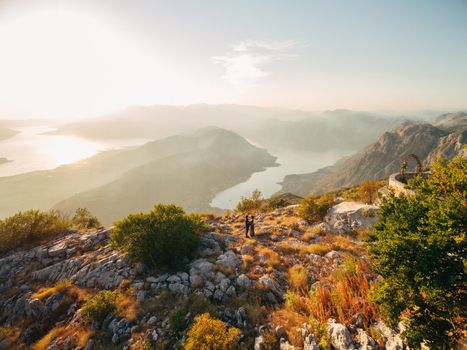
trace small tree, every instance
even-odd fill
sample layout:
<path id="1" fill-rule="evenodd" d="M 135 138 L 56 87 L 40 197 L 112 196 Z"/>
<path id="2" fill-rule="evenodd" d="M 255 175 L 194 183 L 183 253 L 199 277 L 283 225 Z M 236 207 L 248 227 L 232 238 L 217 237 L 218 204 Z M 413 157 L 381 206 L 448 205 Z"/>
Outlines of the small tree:
<path id="1" fill-rule="evenodd" d="M 425 181 L 419 178 L 411 182 L 412 188 L 416 191 L 415 195 L 397 197 L 393 194 L 383 201 L 379 214 L 380 219 L 370 237 L 370 250 L 375 270 L 385 278 L 375 294 L 375 300 L 382 305 L 387 319 L 394 327 L 400 319 L 405 321 L 407 329 L 404 333 L 411 347 L 418 348 L 423 341 L 431 348 L 444 349 L 451 348 L 462 335 L 465 330 L 465 325 L 467 298 L 466 288 L 467 282 L 467 241 L 466 237 L 467 199 L 467 161 L 459 157 L 449 163 L 438 160 L 433 167 L 431 177 Z"/>
<path id="2" fill-rule="evenodd" d="M 262 207 L 264 202 L 262 195 L 262 193 L 257 189 L 252 192 L 252 193 L 250 197 L 243 197 L 242 195 L 241 201 L 237 204 L 236 209 L 236 211 L 244 213 L 249 212 L 255 212 L 260 211 Z"/>
<path id="3" fill-rule="evenodd" d="M 378 181 L 373 180 L 369 180 L 362 183 L 359 187 L 358 191 L 359 199 L 363 202 L 367 204 L 375 203 L 374 202 L 377 197 L 379 188 L 381 187 Z"/>
<path id="4" fill-rule="evenodd" d="M 240 339 L 240 330 L 236 328 L 228 326 L 225 322 L 211 318 L 207 312 L 196 317 L 194 323 L 188 332 L 187 339 L 184 349 L 187 350 L 212 350 L 216 349 L 223 350 L 233 350 L 238 349 L 238 343 Z"/>
<path id="5" fill-rule="evenodd" d="M 186 259 L 191 259 L 195 254 L 198 243 L 199 234 L 203 232 L 206 228 L 205 222 L 197 215 L 187 215 L 182 208 L 174 205 L 164 205 L 160 204 L 155 206 L 150 213 L 132 214 L 120 221 L 116 223 L 111 235 L 111 243 L 115 247 L 126 251 L 131 259 L 143 262 L 152 267 L 163 267 L 174 268 L 178 267 L 184 263 Z"/>
<path id="6" fill-rule="evenodd" d="M 300 217 L 309 222 L 317 222 L 323 220 L 329 208 L 331 208 L 334 203 L 333 197 L 327 194 L 320 197 L 310 196 L 306 198 L 301 201 L 298 209 L 298 213 Z"/>
<path id="7" fill-rule="evenodd" d="M 87 208 L 77 208 L 74 215 L 72 219 L 73 224 L 80 228 L 86 229 L 97 228 L 101 227 L 101 225 L 97 217 L 93 215 L 92 214 Z"/>

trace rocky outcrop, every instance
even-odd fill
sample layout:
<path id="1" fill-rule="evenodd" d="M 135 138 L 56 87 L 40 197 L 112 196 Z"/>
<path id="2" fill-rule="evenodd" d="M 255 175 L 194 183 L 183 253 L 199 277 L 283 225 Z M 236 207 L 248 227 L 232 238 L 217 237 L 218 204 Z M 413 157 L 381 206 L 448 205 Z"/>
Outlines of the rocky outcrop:
<path id="1" fill-rule="evenodd" d="M 377 220 L 377 212 L 379 208 L 377 206 L 364 204 L 355 202 L 342 202 L 329 209 L 324 221 L 324 229 L 333 233 L 349 233 L 359 229 L 368 229 L 372 227 Z"/>

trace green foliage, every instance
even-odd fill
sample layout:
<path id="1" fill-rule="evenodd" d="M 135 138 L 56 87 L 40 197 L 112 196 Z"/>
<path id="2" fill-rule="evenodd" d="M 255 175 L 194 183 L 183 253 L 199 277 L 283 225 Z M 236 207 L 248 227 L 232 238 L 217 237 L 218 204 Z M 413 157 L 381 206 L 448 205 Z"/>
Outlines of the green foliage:
<path id="1" fill-rule="evenodd" d="M 20 247 L 28 246 L 34 244 L 40 244 L 52 239 L 65 232 L 69 226 L 69 222 L 64 218 L 62 214 L 57 211 L 49 211 L 29 210 L 24 212 L 20 212 L 3 220 L 0 220 L 0 253 Z"/>
<path id="2" fill-rule="evenodd" d="M 176 332 L 180 332 L 184 330 L 186 327 L 186 320 L 185 320 L 187 313 L 185 309 L 181 308 L 173 312 L 169 315 L 169 327 L 172 331 Z"/>
<path id="3" fill-rule="evenodd" d="M 87 208 L 79 208 L 77 209 L 76 209 L 75 213 L 72 219 L 72 223 L 79 228 L 88 229 L 97 228 L 101 227 L 101 225 L 97 217 L 92 214 Z"/>
<path id="4" fill-rule="evenodd" d="M 115 311 L 116 307 L 116 300 L 118 295 L 118 291 L 102 291 L 97 294 L 86 301 L 82 308 L 82 313 L 85 320 L 89 322 L 95 321 L 98 322 L 102 322 L 108 314 Z"/>
<path id="5" fill-rule="evenodd" d="M 188 332 L 187 339 L 184 350 L 234 350 L 239 348 L 238 344 L 240 339 L 240 331 L 236 328 L 228 326 L 225 322 L 211 318 L 208 313 L 204 313 L 196 318 L 194 323 Z"/>
<path id="6" fill-rule="evenodd" d="M 292 203 L 286 199 L 284 198 L 279 197 L 275 198 L 272 198 L 268 200 L 268 207 L 270 210 L 274 210 L 276 209 L 285 207 L 291 205 Z"/>
<path id="7" fill-rule="evenodd" d="M 242 197 L 239 203 L 237 204 L 236 209 L 237 212 L 248 213 L 253 212 L 257 212 L 261 210 L 263 206 L 264 202 L 264 200 L 260 191 L 256 189 L 252 193 L 250 197 Z"/>
<path id="8" fill-rule="evenodd" d="M 432 170 L 432 175 L 426 180 L 417 177 L 410 185 L 417 193 L 412 196 L 389 196 L 383 202 L 380 212 L 380 219 L 369 239 L 374 268 L 384 279 L 374 296 L 375 300 L 382 305 L 390 325 L 394 325 L 403 318 L 407 326 L 406 337 L 411 347 L 419 348 L 421 342 L 426 342 L 430 348 L 445 349 L 452 347 L 461 336 L 465 326 L 467 298 L 466 288 L 467 246 L 466 234 L 467 202 L 467 161 L 459 157 L 448 163 L 444 161 L 437 161 Z"/>
<path id="9" fill-rule="evenodd" d="M 310 196 L 302 200 L 298 209 L 298 215 L 305 220 L 311 223 L 314 222 L 322 221 L 327 213 L 328 209 L 332 207 L 334 203 L 334 198 L 327 194 L 320 197 Z"/>
<path id="10" fill-rule="evenodd" d="M 150 213 L 132 214 L 117 223 L 111 235 L 111 243 L 115 247 L 126 251 L 132 260 L 143 262 L 151 267 L 161 267 L 176 268 L 184 264 L 186 259 L 191 259 L 194 255 L 198 244 L 199 234 L 206 230 L 206 225 L 202 218 L 196 215 L 186 215 L 182 208 L 174 205 L 164 205 L 160 204 L 155 206 Z"/>

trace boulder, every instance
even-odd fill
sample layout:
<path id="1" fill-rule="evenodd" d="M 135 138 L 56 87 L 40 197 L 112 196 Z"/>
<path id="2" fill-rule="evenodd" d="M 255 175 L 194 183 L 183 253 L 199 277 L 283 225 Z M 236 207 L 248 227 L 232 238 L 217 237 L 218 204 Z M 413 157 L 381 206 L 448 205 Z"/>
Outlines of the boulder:
<path id="1" fill-rule="evenodd" d="M 42 301 L 36 298 L 32 299 L 31 299 L 26 302 L 26 308 L 25 308 L 27 316 L 35 318 L 37 320 L 41 321 L 45 320 L 48 316 L 49 315 L 49 311 L 46 306 L 42 303 Z"/>
<path id="2" fill-rule="evenodd" d="M 402 339 L 395 331 L 385 325 L 382 321 L 379 321 L 375 323 L 375 329 L 376 329 L 380 332 L 386 343 L 385 346 L 387 350 L 401 350 L 405 347 L 404 346 Z"/>
<path id="3" fill-rule="evenodd" d="M 303 346 L 303 350 L 319 350 L 319 347 L 313 335 L 309 335 L 306 337 L 305 338 Z"/>
<path id="4" fill-rule="evenodd" d="M 221 255 L 217 258 L 216 264 L 221 265 L 222 265 L 229 268 L 236 269 L 241 265 L 241 261 L 240 260 L 232 250 L 230 250 L 225 253 Z"/>
<path id="5" fill-rule="evenodd" d="M 371 228 L 377 220 L 377 212 L 379 208 L 377 206 L 364 204 L 355 202 L 342 202 L 330 208 L 325 218 L 325 222 L 328 226 L 328 230 L 335 233 L 348 233 L 360 228 Z"/>
<path id="6" fill-rule="evenodd" d="M 244 274 L 242 274 L 238 276 L 236 280 L 236 284 L 241 288 L 244 289 L 248 289 L 251 287 L 252 283 L 250 279 Z"/>
<path id="7" fill-rule="evenodd" d="M 346 327 L 332 319 L 331 318 L 328 322 L 327 330 L 330 337 L 331 344 L 335 350 L 348 350 L 352 345 L 352 339 L 350 333 Z"/>

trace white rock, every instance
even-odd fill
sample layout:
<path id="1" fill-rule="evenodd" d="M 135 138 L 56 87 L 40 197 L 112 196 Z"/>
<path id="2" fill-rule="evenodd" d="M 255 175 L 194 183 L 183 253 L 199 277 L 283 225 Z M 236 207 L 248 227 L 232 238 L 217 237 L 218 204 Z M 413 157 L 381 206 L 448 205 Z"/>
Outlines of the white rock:
<path id="1" fill-rule="evenodd" d="M 343 325 L 335 322 L 336 321 L 332 319 L 328 321 L 327 331 L 330 337 L 331 344 L 335 350 L 348 350 L 352 344 L 352 339 L 350 333 L 347 328 Z"/>

